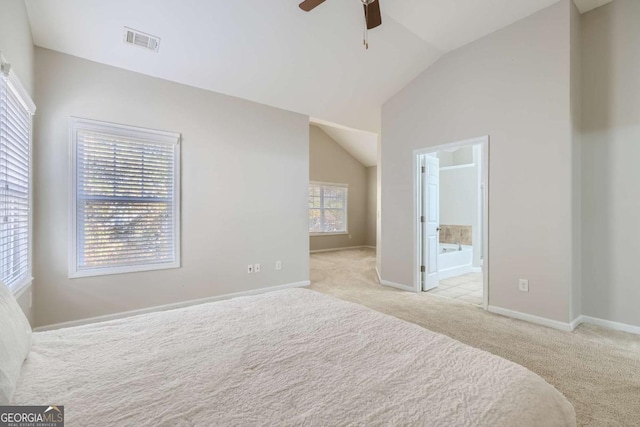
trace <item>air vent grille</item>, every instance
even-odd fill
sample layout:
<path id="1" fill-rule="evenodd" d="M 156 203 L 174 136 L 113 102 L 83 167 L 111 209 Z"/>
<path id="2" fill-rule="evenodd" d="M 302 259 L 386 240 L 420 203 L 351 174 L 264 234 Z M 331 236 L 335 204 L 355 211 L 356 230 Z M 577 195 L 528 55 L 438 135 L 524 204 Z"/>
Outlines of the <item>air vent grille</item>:
<path id="1" fill-rule="evenodd" d="M 124 42 L 129 44 L 147 49 L 158 53 L 160 38 L 150 35 L 130 28 L 124 27 Z"/>

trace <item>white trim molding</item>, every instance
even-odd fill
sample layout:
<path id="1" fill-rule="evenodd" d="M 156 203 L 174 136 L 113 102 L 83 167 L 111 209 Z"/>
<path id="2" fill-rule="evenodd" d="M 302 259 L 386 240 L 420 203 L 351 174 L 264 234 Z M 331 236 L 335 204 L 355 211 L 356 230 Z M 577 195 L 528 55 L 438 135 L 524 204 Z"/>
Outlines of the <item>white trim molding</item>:
<path id="1" fill-rule="evenodd" d="M 363 245 L 359 246 L 344 247 L 336 248 L 321 249 L 315 250 L 310 250 L 310 254 L 319 253 L 331 252 L 349 250 L 360 249 L 367 248 L 371 248 L 371 247 Z"/>
<path id="2" fill-rule="evenodd" d="M 11 65 L 6 60 L 0 51 L 0 73 L 6 76 L 7 80 L 9 84 L 18 95 L 25 108 L 26 108 L 30 111 L 31 115 L 34 115 L 36 110 L 36 106 L 31 97 L 21 82 L 12 69 Z"/>
<path id="3" fill-rule="evenodd" d="M 33 281 L 33 277 L 28 277 L 18 285 L 12 291 L 14 298 L 18 299 L 19 298 L 28 290 L 31 288 Z M 5 285 L 1 283 L 0 283 L 0 285 Z"/>
<path id="4" fill-rule="evenodd" d="M 417 293 L 416 292 L 413 286 L 406 285 L 380 279 L 380 284 L 386 286 L 391 287 L 405 291 L 413 293 Z"/>
<path id="5" fill-rule="evenodd" d="M 571 323 L 575 324 L 574 328 L 578 326 L 583 323 L 590 324 L 615 330 L 635 334 L 640 334 L 640 326 L 636 326 L 613 321 L 597 318 L 589 316 L 581 315 Z"/>
<path id="6" fill-rule="evenodd" d="M 489 312 L 507 317 L 525 321 L 536 324 L 560 330 L 569 332 L 573 330 L 572 324 L 554 320 L 529 314 L 507 309 L 500 307 L 489 305 L 487 309 Z"/>
<path id="7" fill-rule="evenodd" d="M 568 332 L 572 332 L 580 325 L 584 323 L 598 326 L 624 332 L 640 335 L 640 326 L 636 326 L 608 320 L 581 315 L 569 323 L 562 322 L 529 314 L 503 308 L 489 305 L 488 310 L 489 312 L 524 321 Z"/>
<path id="8" fill-rule="evenodd" d="M 570 322 L 570 327 L 572 331 L 576 329 L 582 322 L 582 316 L 579 316 L 579 317 Z"/>
<path id="9" fill-rule="evenodd" d="M 299 287 L 305 287 L 310 285 L 310 280 L 298 282 L 245 291 L 232 293 L 192 300 L 140 309 L 111 314 L 72 321 L 58 323 L 34 328 L 34 332 L 38 332 L 58 329 L 77 326 L 129 317 L 148 313 L 164 311 L 213 302 L 240 297 L 256 295 L 281 290 Z"/>

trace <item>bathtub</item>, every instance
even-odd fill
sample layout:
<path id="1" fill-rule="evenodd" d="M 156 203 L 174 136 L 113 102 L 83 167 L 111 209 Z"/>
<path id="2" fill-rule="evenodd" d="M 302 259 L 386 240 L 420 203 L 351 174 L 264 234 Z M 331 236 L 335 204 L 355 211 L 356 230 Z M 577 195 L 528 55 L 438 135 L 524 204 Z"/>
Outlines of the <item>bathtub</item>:
<path id="1" fill-rule="evenodd" d="M 462 250 L 459 250 L 458 245 L 441 243 L 439 244 L 438 265 L 438 271 L 439 279 L 441 280 L 469 273 L 472 271 L 473 255 L 472 246 L 461 245 Z"/>

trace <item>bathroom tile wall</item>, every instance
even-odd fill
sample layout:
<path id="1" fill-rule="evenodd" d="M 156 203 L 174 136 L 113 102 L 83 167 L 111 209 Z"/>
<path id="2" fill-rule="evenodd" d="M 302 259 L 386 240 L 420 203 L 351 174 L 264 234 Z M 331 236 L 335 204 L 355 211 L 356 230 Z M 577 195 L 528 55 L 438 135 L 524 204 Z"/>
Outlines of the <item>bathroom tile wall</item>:
<path id="1" fill-rule="evenodd" d="M 472 226 L 462 225 L 441 225 L 441 230 L 439 235 L 439 239 L 440 243 L 458 244 L 472 246 Z"/>

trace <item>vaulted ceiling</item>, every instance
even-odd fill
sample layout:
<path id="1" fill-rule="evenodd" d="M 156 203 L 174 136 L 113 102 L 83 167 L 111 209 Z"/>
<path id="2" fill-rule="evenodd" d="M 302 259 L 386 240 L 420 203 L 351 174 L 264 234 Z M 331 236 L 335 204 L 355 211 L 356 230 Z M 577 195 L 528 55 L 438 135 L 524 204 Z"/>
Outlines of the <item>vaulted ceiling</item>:
<path id="1" fill-rule="evenodd" d="M 372 132 L 380 132 L 380 106 L 444 53 L 510 24 L 552 4 L 558 0 L 382 0 L 383 26 L 369 32 L 369 51 L 362 45 L 363 15 L 359 0 L 328 0 L 310 13 L 301 12 L 295 0 L 26 0 L 35 45 L 106 64 L 306 114 L 318 119 Z M 143 50 L 123 43 L 123 30 L 125 26 L 161 37 L 159 53 Z M 578 0 L 586 5 L 600 3 L 608 0 Z"/>

